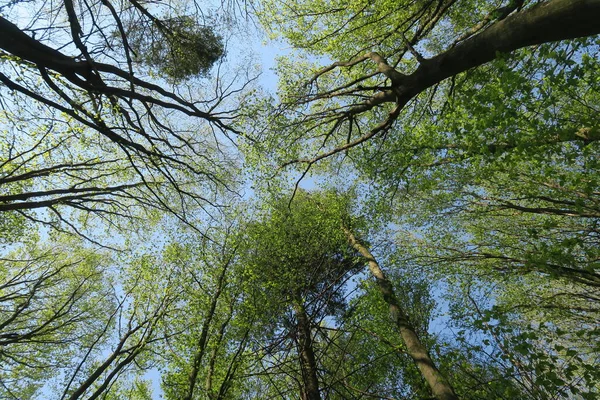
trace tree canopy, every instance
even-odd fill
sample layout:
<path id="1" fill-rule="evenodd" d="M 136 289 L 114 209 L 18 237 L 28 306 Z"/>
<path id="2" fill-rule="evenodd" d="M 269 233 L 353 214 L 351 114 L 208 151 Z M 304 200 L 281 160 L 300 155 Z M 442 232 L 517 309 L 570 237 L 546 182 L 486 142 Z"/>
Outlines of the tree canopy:
<path id="1" fill-rule="evenodd" d="M 600 0 L 299 0 L 198 3 L 194 1 L 15 1 L 0 1 L 0 399 L 302 399 L 595 399 L 600 393 L 600 124 Z M 252 59 L 238 55 L 263 37 L 289 47 L 276 64 L 277 83 L 261 88 Z"/>

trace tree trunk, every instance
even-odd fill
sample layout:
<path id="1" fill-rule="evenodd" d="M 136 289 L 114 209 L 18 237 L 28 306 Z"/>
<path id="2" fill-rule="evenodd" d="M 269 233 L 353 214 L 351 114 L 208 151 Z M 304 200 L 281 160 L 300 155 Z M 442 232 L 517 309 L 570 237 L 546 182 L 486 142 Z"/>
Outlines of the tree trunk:
<path id="1" fill-rule="evenodd" d="M 205 352 L 209 328 L 214 317 L 218 301 L 222 291 L 225 281 L 226 274 L 230 260 L 225 263 L 225 264 L 218 278 L 216 290 L 212 297 L 207 314 L 203 323 L 199 339 L 197 345 L 196 353 L 192 364 L 192 368 L 188 376 L 188 385 L 184 400 L 191 400 L 193 396 L 194 391 L 199 371 L 201 366 L 201 362 Z"/>
<path id="2" fill-rule="evenodd" d="M 320 400 L 319 385 L 317 374 L 316 362 L 313 349 L 312 342 L 310 324 L 310 320 L 300 298 L 297 298 L 294 302 L 294 309 L 296 317 L 298 321 L 297 330 L 297 339 L 299 352 L 303 386 L 301 395 L 303 400 Z"/>
<path id="3" fill-rule="evenodd" d="M 393 289 L 392 284 L 387 278 L 369 249 L 359 242 L 352 232 L 348 228 L 342 227 L 350 243 L 368 262 L 368 266 L 371 273 L 375 278 L 380 291 L 389 306 L 391 316 L 397 327 L 406 347 L 406 351 L 414 361 L 424 379 L 425 379 L 435 397 L 439 400 L 459 400 L 453 388 L 446 378 L 440 372 L 435 365 L 426 348 L 420 340 L 414 328 L 411 324 L 405 311 L 401 308 Z"/>

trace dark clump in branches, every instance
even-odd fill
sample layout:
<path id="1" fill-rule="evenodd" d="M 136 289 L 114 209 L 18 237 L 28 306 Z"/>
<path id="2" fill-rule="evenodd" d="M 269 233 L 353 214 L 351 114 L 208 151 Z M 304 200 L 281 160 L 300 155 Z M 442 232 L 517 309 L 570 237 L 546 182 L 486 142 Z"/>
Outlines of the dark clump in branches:
<path id="1" fill-rule="evenodd" d="M 214 64 L 225 55 L 223 38 L 214 31 L 212 27 L 200 25 L 197 20 L 189 16 L 178 16 L 162 20 L 145 21 L 145 24 L 140 24 L 135 21 L 130 21 L 127 28 L 129 40 L 129 44 L 136 55 L 135 60 L 151 67 L 163 74 L 176 81 L 182 80 L 189 77 L 206 75 Z"/>

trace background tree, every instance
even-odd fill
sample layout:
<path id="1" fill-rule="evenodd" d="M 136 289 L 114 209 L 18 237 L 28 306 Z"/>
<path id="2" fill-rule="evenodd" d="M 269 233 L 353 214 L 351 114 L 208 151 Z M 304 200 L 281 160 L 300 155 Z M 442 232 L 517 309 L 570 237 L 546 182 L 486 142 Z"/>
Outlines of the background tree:
<path id="1" fill-rule="evenodd" d="M 227 220 L 214 225 L 210 241 L 195 233 L 188 236 L 178 235 L 177 240 L 166 247 L 162 256 L 153 260 L 155 264 L 172 271 L 176 271 L 176 278 L 172 282 L 173 287 L 177 288 L 178 306 L 162 320 L 166 339 L 158 352 L 164 395 L 166 399 L 223 399 L 236 398 L 246 385 L 238 376 L 246 365 L 246 350 L 249 345 L 249 332 L 252 327 L 252 315 L 244 312 L 243 304 L 246 298 L 242 289 L 243 268 L 240 264 L 240 236 L 237 232 L 241 223 L 238 218 L 229 216 Z"/>

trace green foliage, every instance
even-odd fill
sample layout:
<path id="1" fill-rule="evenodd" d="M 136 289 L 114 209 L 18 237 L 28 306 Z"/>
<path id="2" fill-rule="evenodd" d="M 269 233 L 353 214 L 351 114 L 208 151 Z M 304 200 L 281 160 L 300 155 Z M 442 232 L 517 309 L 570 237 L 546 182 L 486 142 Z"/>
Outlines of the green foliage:
<path id="1" fill-rule="evenodd" d="M 261 21 L 274 37 L 283 37 L 291 43 L 295 49 L 302 49 L 312 54 L 325 55 L 333 59 L 346 61 L 364 52 L 373 51 L 396 58 L 402 50 L 403 42 L 403 34 L 410 39 L 412 31 L 425 27 L 427 21 L 435 15 L 438 7 L 446 6 L 451 2 L 441 1 L 434 7 L 426 0 L 408 0 L 396 1 L 384 0 L 370 1 L 366 0 L 338 1 L 291 0 L 283 8 L 275 1 L 260 2 L 259 15 Z M 471 24 L 483 13 L 491 8 L 490 2 L 478 0 L 474 1 L 462 2 L 455 12 L 451 12 L 445 15 L 448 25 L 458 31 Z M 441 26 L 428 45 L 432 47 L 440 40 L 446 42 L 442 34 L 446 33 Z"/>
<path id="2" fill-rule="evenodd" d="M 348 242 L 340 227 L 343 220 L 349 218 L 344 203 L 338 203 L 334 193 L 322 195 L 300 191 L 291 202 L 286 198 L 277 199 L 272 208 L 267 210 L 264 221 L 252 223 L 246 228 L 248 252 L 247 262 L 256 275 L 256 279 L 281 291 L 279 295 L 286 299 L 290 299 L 299 294 L 304 297 L 311 293 L 318 293 L 325 287 L 362 267 L 362 263 Z"/>
<path id="3" fill-rule="evenodd" d="M 102 254 L 83 248 L 74 241 L 63 238 L 51 246 L 31 244 L 13 251 L 0 261 L 0 383 L 0 397 L 8 399 L 25 398 L 35 398 L 45 383 L 62 375 L 69 376 L 85 351 L 94 343 L 99 346 L 107 339 L 100 334 L 105 328 L 114 303 L 111 297 L 110 278 L 106 270 L 107 260 Z"/>
<path id="4" fill-rule="evenodd" d="M 138 4 L 111 23 L 111 39 L 102 32 L 105 15 L 83 11 L 95 33 L 71 36 L 81 38 L 91 53 L 103 53 L 96 66 L 114 56 L 115 65 L 128 65 L 129 71 L 88 71 L 82 61 L 87 57 L 75 40 L 60 48 L 82 50 L 81 58 L 68 59 L 90 75 L 77 71 L 58 72 L 58 69 L 7 55 L 1 55 L 2 70 L 39 97 L 47 96 L 45 105 L 19 105 L 32 95 L 3 88 L 0 134 L 0 398 L 67 397 L 79 391 L 84 398 L 97 390 L 103 399 L 151 399 L 151 383 L 141 377 L 149 370 L 159 374 L 165 399 L 295 399 L 303 385 L 300 336 L 311 337 L 321 397 L 330 399 L 357 399 L 365 397 L 423 399 L 431 397 L 426 384 L 389 319 L 389 306 L 364 271 L 366 260 L 353 250 L 341 226 L 350 228 L 371 246 L 393 284 L 403 311 L 461 399 L 595 399 L 600 391 L 600 42 L 595 37 L 539 45 L 500 55 L 492 63 L 466 70 L 419 92 L 391 118 L 403 92 L 412 90 L 394 82 L 433 65 L 421 60 L 456 48 L 470 36 L 492 30 L 494 22 L 539 5 L 537 1 L 365 0 L 267 0 L 255 5 L 260 20 L 274 36 L 294 46 L 293 54 L 280 58 L 276 71 L 279 77 L 278 104 L 262 93 L 221 114 L 220 106 L 232 92 L 219 79 L 216 98 L 205 102 L 179 96 L 148 83 L 138 91 L 132 70 L 141 63 L 151 71 L 150 77 L 192 85 L 225 56 L 223 39 L 212 26 L 189 15 L 155 18 Z M 333 190 L 314 193 L 298 189 L 294 195 L 282 188 L 289 175 L 271 179 L 283 166 L 291 173 L 296 164 L 306 176 L 310 170 L 322 185 L 361 188 L 342 194 Z M 66 230 L 80 234 L 106 226 L 112 243 L 127 250 L 112 258 L 55 232 Z M 242 158 L 257 196 L 237 209 L 229 185 Z M 160 11 L 189 10 L 190 4 L 152 4 Z M 128 48 L 120 58 L 116 51 L 96 50 L 115 41 Z M 197 222 L 197 212 L 204 216 L 194 233 L 171 221 Z M 128 229 L 145 230 L 146 243 L 127 238 Z M 222 135 L 241 147 L 231 154 L 221 146 Z M 44 224 L 54 230 L 35 233 L 35 225 Z M 118 136 L 106 143 L 96 133 Z M 345 63 L 358 56 L 371 54 L 350 66 Z M 233 207 L 205 210 L 220 202 Z M 300 317 L 305 316 L 307 329 L 300 333 Z M 322 63 L 340 62 L 330 69 L 322 70 Z M 49 27 L 46 38 L 60 39 Z M 50 13 L 61 21 L 63 10 Z M 225 125 L 234 118 L 235 132 Z M 399 75 L 382 74 L 393 67 Z M 394 122 L 377 131 L 388 118 Z M 209 131 L 214 141 L 198 132 Z"/>

